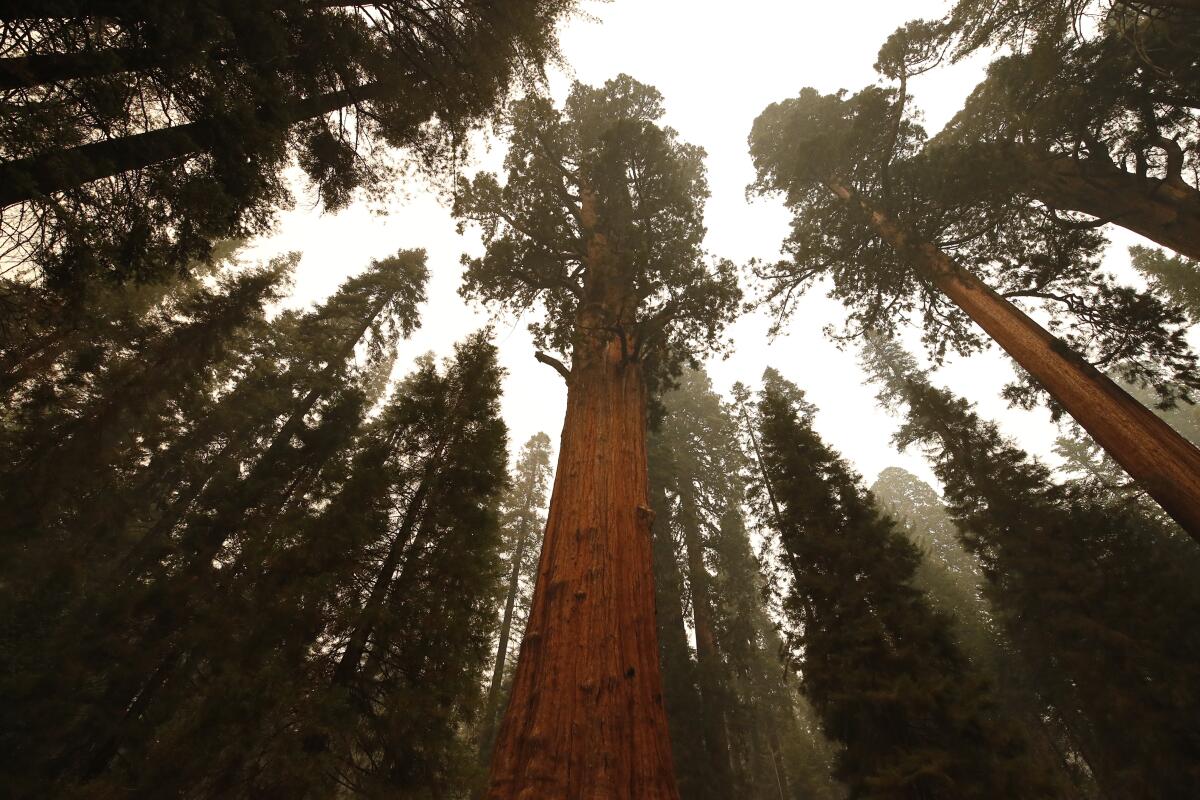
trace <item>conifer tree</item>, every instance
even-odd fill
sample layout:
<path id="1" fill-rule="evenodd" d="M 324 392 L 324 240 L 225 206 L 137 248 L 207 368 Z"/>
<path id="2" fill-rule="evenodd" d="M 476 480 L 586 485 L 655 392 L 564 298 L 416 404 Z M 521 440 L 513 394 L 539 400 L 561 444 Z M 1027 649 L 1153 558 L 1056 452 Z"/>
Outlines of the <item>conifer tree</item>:
<path id="1" fill-rule="evenodd" d="M 676 691 L 676 709 L 668 704 L 669 714 L 680 714 L 672 729 L 680 773 L 681 795 L 688 798 L 725 797 L 769 798 L 818 795 L 833 788 L 829 775 L 822 775 L 818 742 L 799 728 L 793 694 L 783 683 L 782 642 L 765 608 L 766 580 L 752 550 L 744 513 L 744 460 L 735 419 L 722 404 L 704 371 L 686 370 L 677 387 L 662 397 L 663 419 L 650 438 L 651 484 L 660 487 L 664 501 L 654 523 L 667 551 L 655 564 L 665 563 L 667 586 L 679 585 L 673 605 L 682 594 L 690 611 L 695 660 L 685 647 L 674 653 L 664 644 L 662 651 L 668 699 L 673 695 L 670 681 L 682 681 L 693 706 L 680 707 L 686 694 Z"/>
<path id="2" fill-rule="evenodd" d="M 700 149 L 678 142 L 675 132 L 656 123 L 664 111 L 659 93 L 623 75 L 598 88 L 575 85 L 562 112 L 540 97 L 516 103 L 509 119 L 512 131 L 505 185 L 486 173 L 460 185 L 456 211 L 461 220 L 480 222 L 488 249 L 482 257 L 468 260 L 464 294 L 517 311 L 539 302 L 548 313 L 533 329 L 540 346 L 570 355 L 570 369 L 550 355 L 538 354 L 568 381 L 567 411 L 539 574 L 507 712 L 496 739 L 488 798 L 600 792 L 622 797 L 671 798 L 676 796 L 660 680 L 653 603 L 650 501 L 647 492 L 645 441 L 648 388 L 664 380 L 682 363 L 717 344 L 719 332 L 734 311 L 739 295 L 729 264 L 709 265 L 701 250 L 703 201 L 707 194 Z"/>
<path id="3" fill-rule="evenodd" d="M 1193 536 L 1200 537 L 1200 453 L 1098 370 L 1095 365 L 1121 364 L 1126 380 L 1154 385 L 1168 403 L 1196 388 L 1195 358 L 1185 340 L 1178 312 L 1099 273 L 1094 258 L 1101 241 L 1092 230 L 1058 225 L 1050 210 L 1021 204 L 998 206 L 970 198 L 972 180 L 926 167 L 937 157 L 922 145 L 924 133 L 907 112 L 904 86 L 897 90 L 870 87 L 848 98 L 804 89 L 798 98 L 772 105 L 757 119 L 750 140 L 761 192 L 781 192 L 796 213 L 787 247 L 792 259 L 764 272 L 772 281 L 771 295 L 785 313 L 793 296 L 827 273 L 834 279 L 833 296 L 848 303 L 852 329 L 893 331 L 902 319 L 919 313 L 923 320 L 926 340 L 937 357 L 952 349 L 967 353 L 982 344 L 971 320 L 1011 355 L 1056 407 L 1069 413 Z M 909 49 L 894 37 L 880 54 L 884 70 L 908 66 Z M 1058 336 L 1038 324 L 1013 303 L 1016 298 L 1036 299 Z M 1016 387 L 1009 395 L 1029 402 L 1038 393 Z"/>
<path id="4" fill-rule="evenodd" d="M 812 428 L 814 410 L 799 390 L 769 369 L 755 410 L 763 481 L 770 484 L 774 500 L 770 516 L 779 536 L 792 581 L 784 606 L 792 627 L 793 653 L 804 688 L 821 717 L 826 733 L 846 747 L 838 757 L 838 774 L 853 796 L 938 797 L 1058 796 L 1053 778 L 1033 768 L 1018 730 L 998 719 L 992 695 L 953 642 L 947 618 L 931 609 L 924 595 L 912 585 L 920 556 L 891 519 L 880 512 L 854 472 L 823 443 Z"/>
<path id="5" fill-rule="evenodd" d="M 994 425 L 981 421 L 967 403 L 932 385 L 910 356 L 893 342 L 877 338 L 866 351 L 865 364 L 881 387 L 883 402 L 908 408 L 898 440 L 899 444 L 920 443 L 929 453 L 965 547 L 978 558 L 988 581 L 988 595 L 1005 630 L 1036 670 L 1037 682 L 1078 745 L 1103 793 L 1114 796 L 1187 796 L 1197 791 L 1195 699 L 1179 688 L 1195 685 L 1198 642 L 1187 623 L 1200 599 L 1193 579 L 1200 562 L 1197 546 L 1169 525 L 1084 484 L 1051 482 L 1049 470 L 1002 437 Z"/>
<path id="6" fill-rule="evenodd" d="M 152 409 L 166 386 L 187 389 L 155 414 L 167 423 L 150 436 L 141 416 L 113 416 L 103 435 L 118 442 L 124 437 L 139 445 L 106 453 L 112 473 L 95 483 L 104 490 L 77 492 L 71 504 L 44 505 L 55 513 L 32 531 L 28 578 L 37 593 L 7 597 L 27 620 L 43 620 L 46 626 L 15 649 L 19 659 L 58 663 L 58 669 L 18 668 L 23 683 L 12 704 L 33 726 L 14 752 L 37 766 L 32 773 L 53 780 L 101 780 L 118 754 L 129 757 L 155 733 L 155 727 L 177 719 L 191 678 L 224 642 L 220 626 L 237 615 L 238 576 L 255 570 L 278 537 L 277 522 L 301 508 L 326 469 L 353 440 L 390 367 L 392 342 L 416 325 L 416 306 L 423 297 L 424 254 L 415 250 L 378 263 L 311 314 L 284 313 L 268 327 L 261 321 L 269 295 L 257 297 L 250 336 L 228 342 L 218 329 L 192 329 L 186 319 L 175 324 L 194 343 L 188 348 L 162 348 L 174 358 L 154 360 L 134 351 L 128 361 L 144 369 L 148 390 L 132 386 L 123 371 L 89 387 L 88 409 Z M 365 367 L 352 366 L 358 346 L 366 347 Z M 47 581 L 57 562 L 67 568 L 56 582 Z M 144 345 L 151 356 L 160 345 L 152 336 Z M 61 454 L 34 447 L 42 460 Z M 69 475 L 75 464 L 54 468 Z"/>
<path id="7" fill-rule="evenodd" d="M 1200 322 L 1200 265 L 1178 256 L 1173 257 L 1158 249 L 1135 246 L 1130 248 L 1132 266 L 1149 282 L 1151 288 L 1185 311 L 1193 324 Z"/>
<path id="8" fill-rule="evenodd" d="M 0 127 L 0 195 L 9 243 L 25 249 L 30 262 L 51 285 L 68 286 L 88 277 L 147 278 L 206 255 L 214 238 L 261 234 L 291 194 L 282 169 L 298 162 L 328 208 L 345 206 L 359 188 L 378 194 L 396 175 L 386 156 L 387 148 L 403 148 L 432 164 L 456 146 L 464 131 L 494 113 L 514 83 L 535 81 L 556 49 L 554 24 L 574 5 L 568 0 L 519 0 L 499 6 L 475 0 L 450 5 L 417 0 L 365 4 L 290 0 L 217 1 L 203 4 L 136 0 L 128 3 L 22 3 L 2 11 L 0 77 L 11 110 Z"/>
<path id="9" fill-rule="evenodd" d="M 950 619 L 957 644 L 976 669 L 990 682 L 1002 713 L 1023 726 L 1039 768 L 1060 775 L 1064 785 L 1074 785 L 1083 796 L 1095 796 L 1095 786 L 1085 768 L 1079 766 L 1085 761 L 1070 733 L 1047 702 L 1047 689 L 1038 685 L 1034 670 L 1001 627 L 984 591 L 984 577 L 974 557 L 963 548 L 958 531 L 939 494 L 924 481 L 900 468 L 893 467 L 883 470 L 870 490 L 881 508 L 900 523 L 905 534 L 920 549 L 922 558 L 914 577 L 914 585 L 925 592 L 932 606 Z"/>
<path id="10" fill-rule="evenodd" d="M 509 645 L 514 638 L 518 639 L 529 610 L 530 591 L 540 550 L 540 536 L 545 526 L 544 510 L 548 501 L 547 495 L 551 474 L 551 446 L 549 437 L 540 431 L 528 440 L 519 454 L 512 480 L 501 505 L 502 527 L 507 552 L 508 575 L 495 660 L 485 703 L 480 736 L 481 754 L 489 757 L 504 688 L 505 677 L 509 672 Z"/>

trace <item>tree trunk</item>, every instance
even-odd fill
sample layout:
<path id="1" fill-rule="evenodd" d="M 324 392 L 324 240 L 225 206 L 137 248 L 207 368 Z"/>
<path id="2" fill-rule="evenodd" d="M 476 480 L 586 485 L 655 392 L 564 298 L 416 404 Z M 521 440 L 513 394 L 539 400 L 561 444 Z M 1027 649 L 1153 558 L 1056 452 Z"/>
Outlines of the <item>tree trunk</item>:
<path id="1" fill-rule="evenodd" d="M 28 89 L 36 86 L 64 81 L 99 77 L 131 71 L 140 71 L 167 61 L 158 54 L 145 48 L 115 48 L 103 50 L 93 50 L 75 53 L 45 53 L 14 57 L 0 58 L 0 90 Z M 179 66 L 179 60 L 172 60 L 168 66 Z"/>
<path id="2" fill-rule="evenodd" d="M 396 570 L 423 509 L 425 500 L 435 476 L 434 460 L 431 460 L 420 483 L 409 501 L 401 524 L 397 530 L 387 555 L 381 565 L 369 595 L 345 649 L 335 668 L 332 682 L 332 686 L 347 686 L 358 672 L 367 644 L 392 585 Z"/>
<path id="3" fill-rule="evenodd" d="M 535 591 L 506 713 L 494 749 L 486 798 L 493 800 L 523 800 L 582 797 L 633 800 L 676 800 L 677 795 L 662 694 L 655 620 L 651 546 L 652 513 L 647 505 L 646 388 L 641 363 L 628 358 L 618 339 L 604 332 L 604 319 L 586 303 L 581 309 L 560 452 Z"/>
<path id="4" fill-rule="evenodd" d="M 1047 160 L 1036 160 L 1029 164 L 1031 188 L 1036 198 L 1054 208 L 1082 212 L 1116 224 L 1190 258 L 1200 259 L 1200 193 L 1176 175 L 1166 179 L 1142 178 L 1098 157 L 1080 160 L 1064 157 Z"/>
<path id="5" fill-rule="evenodd" d="M 481 743 L 481 753 L 489 751 L 494 734 L 500 694 L 500 687 L 506 662 L 512 622 L 516 599 L 519 592 L 520 571 L 528 535 L 527 517 L 523 515 L 515 548 L 497 649 L 496 659 L 485 705 Z M 526 497 L 526 511 L 530 510 L 531 498 Z"/>
<path id="6" fill-rule="evenodd" d="M 732 796 L 733 779 L 730 761 L 730 747 L 725 728 L 723 698 L 717 677 L 721 667 L 713 624 L 708 572 L 705 566 L 695 502 L 689 477 L 683 476 L 680 482 L 680 518 L 688 565 L 688 580 L 691 592 L 700 690 L 707 754 L 713 767 L 716 783 L 715 792 L 722 797 Z"/>
<path id="7" fill-rule="evenodd" d="M 845 185 L 830 181 L 826 186 L 843 201 L 862 210 L 882 239 L 907 256 L 956 304 L 1048 391 L 1077 422 L 1195 539 L 1200 542 L 1200 451 L 1071 349 L 928 242 L 921 240 Z"/>
<path id="8" fill-rule="evenodd" d="M 241 119 L 238 114 L 222 114 L 188 123 L 45 153 L 0 164 L 0 208 L 75 188 L 90 182 L 207 151 L 216 146 Z M 401 80 L 387 80 L 302 99 L 272 111 L 260 110 L 257 116 L 262 123 L 283 128 L 300 121 L 319 116 L 353 104 L 381 98 L 401 87 Z"/>

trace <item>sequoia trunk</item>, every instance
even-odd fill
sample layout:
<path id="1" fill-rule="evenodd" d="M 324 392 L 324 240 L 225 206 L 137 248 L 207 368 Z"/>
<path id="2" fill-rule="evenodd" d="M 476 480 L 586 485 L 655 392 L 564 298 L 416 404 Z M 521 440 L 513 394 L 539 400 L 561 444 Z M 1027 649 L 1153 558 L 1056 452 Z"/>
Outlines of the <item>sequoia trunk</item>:
<path id="1" fill-rule="evenodd" d="M 1055 208 L 1082 212 L 1116 224 L 1190 258 L 1200 258 L 1200 193 L 1177 176 L 1165 179 L 1142 178 L 1100 158 L 1083 159 L 1057 158 L 1048 162 L 1040 160 L 1030 164 L 1032 190 L 1039 200 Z"/>
<path id="2" fill-rule="evenodd" d="M 1200 451 L 1062 342 L 931 244 L 916 237 L 848 187 L 831 181 L 826 186 L 843 201 L 860 207 L 881 237 L 897 250 L 906 254 L 938 287 L 1012 357 L 1130 474 L 1193 538 L 1200 542 Z"/>
<path id="3" fill-rule="evenodd" d="M 648 507 L 646 447 L 646 389 L 641 362 L 629 358 L 618 337 L 603 331 L 586 305 L 579 317 L 580 340 L 574 352 L 559 459 L 534 595 L 508 705 L 493 752 L 487 797 L 496 800 L 582 798 L 677 799 L 658 659 L 651 552 L 652 513 Z"/>

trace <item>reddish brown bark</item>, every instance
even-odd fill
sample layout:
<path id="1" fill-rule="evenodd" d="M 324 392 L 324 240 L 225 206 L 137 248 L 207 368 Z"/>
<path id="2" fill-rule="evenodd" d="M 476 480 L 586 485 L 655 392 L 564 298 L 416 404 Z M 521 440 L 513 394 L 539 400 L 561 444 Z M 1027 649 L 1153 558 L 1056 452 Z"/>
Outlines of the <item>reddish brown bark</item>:
<path id="1" fill-rule="evenodd" d="M 1063 343 L 933 245 L 917 237 L 848 187 L 831 181 L 826 186 L 843 201 L 860 207 L 881 237 L 899 251 L 905 253 L 937 286 L 1048 391 L 1063 407 L 1193 538 L 1200 542 L 1200 451 L 1154 414 Z"/>
<path id="2" fill-rule="evenodd" d="M 603 235 L 592 233 L 589 238 L 587 299 L 579 310 L 560 452 L 534 594 L 508 705 L 494 748 L 486 797 L 495 800 L 552 800 L 563 798 L 674 800 L 678 798 L 662 693 L 655 616 L 646 450 L 646 388 L 643 366 L 619 331 L 633 329 L 632 282 L 607 254 Z M 584 190 L 584 226 L 595 229 L 590 194 Z"/>

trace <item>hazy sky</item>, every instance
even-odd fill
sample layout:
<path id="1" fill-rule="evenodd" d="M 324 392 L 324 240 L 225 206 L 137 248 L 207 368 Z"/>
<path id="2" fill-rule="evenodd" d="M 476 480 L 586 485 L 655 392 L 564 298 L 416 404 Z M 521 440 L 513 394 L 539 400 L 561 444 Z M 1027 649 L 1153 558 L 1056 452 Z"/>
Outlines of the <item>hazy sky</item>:
<path id="1" fill-rule="evenodd" d="M 858 89 L 877 80 L 872 67 L 878 47 L 894 29 L 910 19 L 940 15 L 948 5 L 940 0 L 844 0 L 832 3 L 749 0 L 734 4 L 702 0 L 617 0 L 583 4 L 588 18 L 574 19 L 562 27 L 561 44 L 570 72 L 551 75 L 550 92 L 561 103 L 573 79 L 597 86 L 621 71 L 658 88 L 665 96 L 666 121 L 684 140 L 705 147 L 712 196 L 706 210 L 708 249 L 741 264 L 752 258 L 778 259 L 789 216 L 778 200 L 746 200 L 745 187 L 754 177 L 745 142 L 754 118 L 769 103 L 795 95 L 805 85 L 827 92 Z M 426 248 L 432 275 L 422 329 L 402 348 L 404 370 L 410 357 L 430 350 L 446 355 L 455 341 L 488 322 L 488 311 L 467 305 L 458 295 L 461 254 L 482 252 L 474 232 L 459 237 L 447 208 L 431 190 L 414 180 L 398 185 L 398 197 L 385 217 L 359 204 L 337 214 L 321 214 L 311 200 L 299 196 L 296 209 L 281 216 L 276 234 L 257 242 L 250 254 L 257 259 L 293 249 L 303 252 L 294 302 L 307 304 L 326 296 L 347 276 L 400 248 Z M 767 341 L 768 313 L 747 315 L 729 330 L 737 355 L 708 365 L 717 388 L 725 392 L 737 380 L 755 387 L 768 364 L 801 386 L 818 409 L 817 430 L 862 472 L 868 483 L 887 465 L 900 465 L 930 480 L 932 476 L 919 453 L 897 454 L 889 442 L 898 422 L 875 404 L 873 387 L 865 386 L 854 349 L 839 350 L 821 334 L 827 324 L 839 325 L 844 312 L 839 304 L 814 291 L 800 303 L 783 336 Z M 557 441 L 565 406 L 565 385 L 555 371 L 534 361 L 526 320 L 502 318 L 495 324 L 502 363 L 507 370 L 503 408 L 514 448 L 541 429 Z M 998 392 L 1013 373 L 1008 361 L 994 351 L 949 364 L 936 380 L 975 402 L 1029 450 L 1047 453 L 1056 433 L 1046 413 L 1008 410 Z M 981 77 L 988 59 L 983 57 L 919 77 L 910 88 L 932 134 L 944 125 Z M 1123 250 L 1132 237 L 1115 235 L 1109 259 L 1114 270 L 1128 263 Z M 480 163 L 496 170 L 503 152 L 500 142 L 478 153 Z"/>

